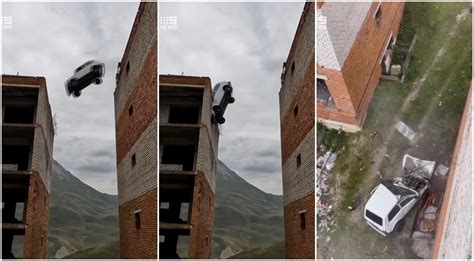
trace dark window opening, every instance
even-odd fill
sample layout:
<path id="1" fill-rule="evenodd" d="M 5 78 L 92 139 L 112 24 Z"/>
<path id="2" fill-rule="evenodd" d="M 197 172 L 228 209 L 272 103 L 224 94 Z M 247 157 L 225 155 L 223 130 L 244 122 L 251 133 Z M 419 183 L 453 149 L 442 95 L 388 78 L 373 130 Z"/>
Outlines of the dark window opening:
<path id="1" fill-rule="evenodd" d="M 301 230 L 305 230 L 306 226 L 306 211 L 301 213 L 300 214 L 300 226 Z"/>
<path id="2" fill-rule="evenodd" d="M 301 165 L 301 154 L 298 154 L 296 158 L 296 165 L 298 169 Z"/>
<path id="3" fill-rule="evenodd" d="M 8 202 L 2 202 L 4 206 L 2 210 L 2 219 L 4 223 L 24 223 L 24 219 L 25 209 L 24 211 L 25 204 L 22 202 L 10 201 L 6 201 Z M 14 195 L 17 196 L 19 195 Z"/>
<path id="4" fill-rule="evenodd" d="M 293 60 L 291 68 L 291 75 L 293 76 L 294 75 L 295 67 L 295 63 Z"/>
<path id="5" fill-rule="evenodd" d="M 186 202 L 182 202 L 178 200 L 170 202 L 165 202 L 160 203 L 160 222 L 179 224 L 184 224 L 188 223 L 189 219 L 190 209 L 190 204 Z M 167 206 L 163 204 L 167 203 Z"/>
<path id="6" fill-rule="evenodd" d="M 323 79 L 317 78 L 317 99 L 322 102 L 327 106 L 330 107 L 335 108 L 335 104 L 331 94 L 329 90 L 325 80 Z"/>
<path id="7" fill-rule="evenodd" d="M 188 107 L 170 106 L 169 123 L 176 123 L 195 124 L 199 123 L 200 110 L 200 106 Z"/>
<path id="8" fill-rule="evenodd" d="M 128 60 L 126 67 L 126 72 L 128 75 L 130 68 L 130 63 Z"/>
<path id="9" fill-rule="evenodd" d="M 397 215 L 400 210 L 400 208 L 397 204 L 390 212 L 388 216 L 389 221 L 390 221 Z"/>
<path id="10" fill-rule="evenodd" d="M 4 123 L 15 123 L 28 124 L 32 124 L 34 123 L 35 115 L 35 107 L 31 106 L 27 107 L 7 106 L 5 106 L 4 113 Z"/>
<path id="11" fill-rule="evenodd" d="M 380 217 L 368 210 L 366 210 L 366 217 L 370 218 L 369 219 L 382 226 L 382 218 Z"/>
<path id="12" fill-rule="evenodd" d="M 135 227 L 138 231 L 141 227 L 141 211 L 137 211 L 139 212 L 135 212 Z"/>
<path id="13" fill-rule="evenodd" d="M 30 146 L 26 146 L 24 145 L 20 146 L 10 145 L 3 145 L 2 148 L 3 151 L 2 156 L 2 164 L 5 165 L 13 165 L 8 168 L 13 168 L 10 170 L 16 170 L 25 171 L 29 169 L 30 153 L 31 149 Z"/>
<path id="14" fill-rule="evenodd" d="M 131 158 L 131 163 L 133 168 L 136 164 L 136 156 L 134 153 Z"/>
<path id="15" fill-rule="evenodd" d="M 206 246 L 208 246 L 209 242 L 209 237 L 210 236 L 206 235 Z"/>
<path id="16" fill-rule="evenodd" d="M 294 118 L 295 117 L 297 117 L 299 111 L 298 110 L 298 105 L 296 104 L 293 109 Z"/>
<path id="17" fill-rule="evenodd" d="M 163 152 L 161 164 L 171 164 L 182 165 L 182 171 L 193 171 L 194 167 L 195 156 L 196 148 L 194 145 L 189 146 L 168 145 L 163 146 Z"/>
<path id="18" fill-rule="evenodd" d="M 129 117 L 131 117 L 133 113 L 133 105 L 130 105 L 128 111 Z"/>
<path id="19" fill-rule="evenodd" d="M 24 235 L 19 235 L 14 232 L 6 230 L 2 230 L 2 259 L 10 259 L 23 258 L 24 240 Z"/>
<path id="20" fill-rule="evenodd" d="M 381 5 L 379 5 L 375 15 L 375 19 L 378 25 L 379 23 L 380 25 L 380 22 L 382 18 L 382 14 Z"/>

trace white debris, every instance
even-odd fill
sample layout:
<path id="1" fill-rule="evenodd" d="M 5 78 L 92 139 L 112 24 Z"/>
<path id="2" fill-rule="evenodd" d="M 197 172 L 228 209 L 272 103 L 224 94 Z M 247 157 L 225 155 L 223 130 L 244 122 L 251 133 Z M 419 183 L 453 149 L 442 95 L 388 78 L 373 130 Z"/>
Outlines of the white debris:
<path id="1" fill-rule="evenodd" d="M 325 168 L 329 171 L 331 171 L 335 164 L 335 162 L 337 158 L 337 153 L 331 153 L 326 163 Z"/>
<path id="2" fill-rule="evenodd" d="M 402 166 L 405 171 L 405 173 L 410 173 L 417 174 L 425 178 L 426 178 L 430 179 L 434 171 L 435 165 L 436 163 L 433 161 L 421 160 L 410 155 L 406 154 L 405 153 L 403 160 Z"/>
<path id="3" fill-rule="evenodd" d="M 413 141 L 413 140 L 417 134 L 409 127 L 403 122 L 401 121 L 399 121 L 395 126 L 396 129 L 404 136 L 411 141 Z"/>
<path id="4" fill-rule="evenodd" d="M 446 176 L 449 170 L 450 169 L 442 164 L 439 164 L 434 174 L 436 176 Z"/>

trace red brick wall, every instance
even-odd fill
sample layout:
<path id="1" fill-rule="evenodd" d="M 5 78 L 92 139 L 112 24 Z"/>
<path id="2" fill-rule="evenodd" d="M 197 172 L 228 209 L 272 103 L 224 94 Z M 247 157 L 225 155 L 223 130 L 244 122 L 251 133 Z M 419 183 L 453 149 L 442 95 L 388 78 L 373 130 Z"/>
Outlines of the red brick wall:
<path id="1" fill-rule="evenodd" d="M 382 72 L 380 62 L 380 58 L 385 51 L 385 47 L 390 36 L 391 31 L 394 39 L 398 33 L 403 13 L 404 3 L 394 2 L 383 2 L 381 5 L 382 19 L 380 24 L 376 23 L 374 15 L 379 3 L 373 3 L 361 29 L 345 63 L 342 70 L 342 79 L 341 72 L 318 67 L 318 73 L 328 77 L 327 84 L 337 108 L 327 108 L 322 104 L 318 104 L 318 118 L 326 119 L 353 125 L 362 126 L 365 120 L 369 104 L 372 98 Z"/>
<path id="2" fill-rule="evenodd" d="M 157 190 L 153 190 L 139 197 L 119 206 L 120 238 L 120 257 L 122 258 L 157 259 Z M 134 211 L 141 209 L 140 216 L 141 225 L 140 229 L 136 229 L 135 222 L 135 216 Z"/>
<path id="3" fill-rule="evenodd" d="M 116 140 L 117 164 L 120 163 L 123 158 L 138 139 L 143 132 L 155 118 L 157 114 L 157 43 L 155 42 L 151 52 L 148 56 L 143 68 L 128 98 L 124 108 L 116 124 Z M 128 111 L 131 104 L 133 108 L 133 113 L 130 118 Z"/>
<path id="4" fill-rule="evenodd" d="M 38 172 L 34 171 L 30 177 L 30 182 L 28 194 L 28 199 L 26 207 L 26 216 L 25 223 L 27 227 L 25 232 L 24 243 L 24 258 L 47 258 L 47 244 L 48 232 L 49 210 L 49 206 L 50 196 Z"/>
<path id="5" fill-rule="evenodd" d="M 281 124 L 281 138 L 282 160 L 282 164 L 286 164 L 285 163 L 292 153 L 306 136 L 309 131 L 314 127 L 315 107 L 315 92 L 314 77 L 315 73 L 314 60 L 314 56 L 309 67 L 306 71 L 304 79 L 300 83 L 300 85 L 297 89 L 297 91 Z M 298 113 L 295 118 L 293 110 L 296 104 L 298 107 Z"/>
<path id="6" fill-rule="evenodd" d="M 206 259 L 211 258 L 212 250 L 213 219 L 214 215 L 214 204 L 215 196 L 207 180 L 202 172 L 198 172 L 195 179 L 195 183 L 193 195 L 191 222 L 192 228 L 189 241 L 189 254 L 188 258 L 193 258 Z"/>
<path id="7" fill-rule="evenodd" d="M 286 257 L 290 259 L 314 259 L 315 255 L 315 221 L 314 223 L 315 215 L 315 207 L 314 192 L 284 207 L 285 225 L 285 235 Z M 300 211 L 306 210 L 306 228 L 302 231 L 300 220 Z"/>

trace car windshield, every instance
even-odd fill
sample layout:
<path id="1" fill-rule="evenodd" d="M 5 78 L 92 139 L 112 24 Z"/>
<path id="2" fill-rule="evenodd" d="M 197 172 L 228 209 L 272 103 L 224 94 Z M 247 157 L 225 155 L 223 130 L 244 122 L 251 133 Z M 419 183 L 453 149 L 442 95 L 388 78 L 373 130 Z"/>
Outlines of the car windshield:
<path id="1" fill-rule="evenodd" d="M 381 226 L 382 226 L 382 218 L 380 217 L 368 210 L 366 210 L 366 217 L 368 217 L 368 218 Z"/>
<path id="2" fill-rule="evenodd" d="M 392 180 L 386 180 L 386 181 L 382 181 L 382 184 L 391 192 L 395 195 L 403 197 L 409 195 L 415 194 L 413 191 L 409 190 L 409 189 L 394 185 Z"/>

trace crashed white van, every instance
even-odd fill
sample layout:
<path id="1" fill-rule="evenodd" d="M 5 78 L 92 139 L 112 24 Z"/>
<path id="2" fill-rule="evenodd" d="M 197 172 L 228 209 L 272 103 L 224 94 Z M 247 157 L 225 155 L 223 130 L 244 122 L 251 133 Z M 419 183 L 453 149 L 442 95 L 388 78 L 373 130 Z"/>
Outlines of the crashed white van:
<path id="1" fill-rule="evenodd" d="M 403 167 L 405 172 L 405 176 L 383 181 L 373 190 L 364 210 L 364 216 L 368 224 L 378 232 L 385 236 L 393 231 L 399 225 L 401 221 L 430 187 L 429 180 L 434 170 L 435 162 L 431 161 L 423 161 L 409 155 L 405 155 L 403 162 Z"/>

